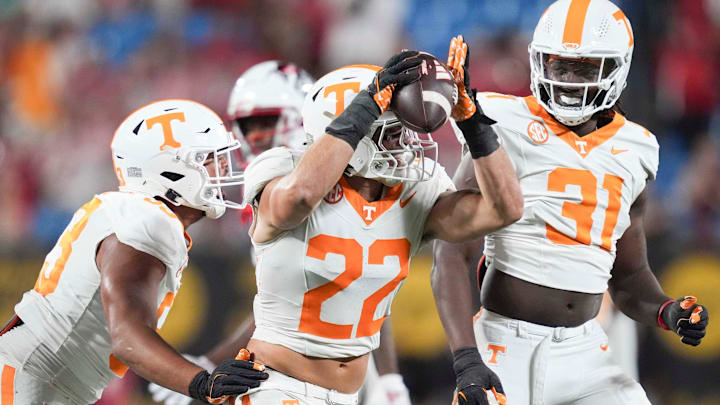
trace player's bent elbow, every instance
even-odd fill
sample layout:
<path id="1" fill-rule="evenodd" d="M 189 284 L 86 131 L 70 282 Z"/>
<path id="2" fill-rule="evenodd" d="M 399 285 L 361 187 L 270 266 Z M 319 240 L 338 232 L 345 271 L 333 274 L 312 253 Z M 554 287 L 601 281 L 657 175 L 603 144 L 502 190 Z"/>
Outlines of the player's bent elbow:
<path id="1" fill-rule="evenodd" d="M 115 357 L 121 362 L 131 368 L 134 368 L 137 362 L 136 353 L 134 349 L 133 345 L 128 342 L 121 336 L 114 336 L 111 332 L 111 351 L 113 356 Z"/>
<path id="2" fill-rule="evenodd" d="M 511 195 L 499 200 L 492 202 L 492 209 L 497 217 L 498 221 L 497 225 L 498 229 L 509 225 L 519 220 L 523 214 L 523 208 L 524 202 L 522 196 L 518 192 L 517 195 Z"/>
<path id="3" fill-rule="evenodd" d="M 523 214 L 523 202 L 521 198 L 519 201 L 513 201 L 507 205 L 507 207 L 502 211 L 501 216 L 504 227 L 516 222 L 522 218 Z"/>

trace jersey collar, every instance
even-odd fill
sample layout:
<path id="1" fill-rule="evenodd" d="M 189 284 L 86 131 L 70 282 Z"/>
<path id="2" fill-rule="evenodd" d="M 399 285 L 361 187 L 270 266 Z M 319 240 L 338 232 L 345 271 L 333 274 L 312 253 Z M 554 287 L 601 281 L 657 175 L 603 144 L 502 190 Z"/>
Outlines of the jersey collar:
<path id="1" fill-rule="evenodd" d="M 534 96 L 529 96 L 524 98 L 525 101 L 531 114 L 542 119 L 544 122 L 556 136 L 565 142 L 583 158 L 584 158 L 596 147 L 601 145 L 615 135 L 621 127 L 625 125 L 626 119 L 620 113 L 616 112 L 611 122 L 586 135 L 581 137 L 551 116 L 537 101 Z"/>
<path id="2" fill-rule="evenodd" d="M 382 198 L 379 201 L 369 202 L 354 189 L 350 185 L 347 181 L 344 176 L 341 176 L 339 183 L 343 190 L 344 197 L 367 225 L 369 225 L 373 222 L 392 206 L 399 197 L 403 188 L 403 182 L 396 186 L 386 189 Z"/>

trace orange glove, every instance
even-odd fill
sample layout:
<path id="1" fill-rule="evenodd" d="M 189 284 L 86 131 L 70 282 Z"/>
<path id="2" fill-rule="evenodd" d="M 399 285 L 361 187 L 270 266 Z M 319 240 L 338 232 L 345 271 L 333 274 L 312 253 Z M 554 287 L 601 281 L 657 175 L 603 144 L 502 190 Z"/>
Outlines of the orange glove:
<path id="1" fill-rule="evenodd" d="M 235 358 L 237 360 L 242 360 L 246 361 L 253 362 L 253 368 L 258 371 L 264 371 L 266 367 L 262 364 L 254 361 L 254 353 L 250 353 L 247 349 L 243 348 L 238 353 Z"/>
<path id="2" fill-rule="evenodd" d="M 447 64 L 458 90 L 458 100 L 451 113 L 451 116 L 456 122 L 463 121 L 471 117 L 476 112 L 476 107 L 474 95 L 474 91 L 470 90 L 469 69 L 469 49 L 467 44 L 465 43 L 462 34 L 451 39 L 449 50 Z"/>

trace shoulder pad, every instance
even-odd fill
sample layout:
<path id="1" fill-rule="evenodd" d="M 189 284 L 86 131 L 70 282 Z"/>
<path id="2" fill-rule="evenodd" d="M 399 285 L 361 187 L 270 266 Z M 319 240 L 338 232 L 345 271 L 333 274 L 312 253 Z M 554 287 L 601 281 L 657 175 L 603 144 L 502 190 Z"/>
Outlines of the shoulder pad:
<path id="1" fill-rule="evenodd" d="M 111 193 L 111 209 L 108 213 L 114 233 L 120 242 L 152 256 L 163 262 L 167 267 L 176 268 L 182 264 L 187 254 L 185 243 L 183 225 L 170 209 L 161 202 L 146 196 L 129 193 Z M 107 196 L 103 194 L 102 199 L 107 200 Z"/>
<path id="2" fill-rule="evenodd" d="M 628 120 L 626 126 L 631 131 L 630 138 L 636 144 L 641 147 L 639 155 L 640 161 L 650 180 L 655 180 L 659 166 L 659 145 L 654 134 L 644 127 L 638 124 Z"/>
<path id="3" fill-rule="evenodd" d="M 483 92 L 481 93 L 477 93 L 476 98 L 477 101 L 484 114 L 490 118 L 498 121 L 504 118 L 503 113 L 507 113 L 506 111 L 513 106 L 518 107 L 522 107 L 522 103 L 520 101 L 522 98 L 511 95 L 489 92 Z"/>
<path id="4" fill-rule="evenodd" d="M 253 160 L 244 172 L 244 192 L 243 203 L 253 205 L 256 198 L 267 184 L 275 178 L 289 174 L 299 162 L 302 152 L 284 147 L 276 147 L 262 153 Z"/>

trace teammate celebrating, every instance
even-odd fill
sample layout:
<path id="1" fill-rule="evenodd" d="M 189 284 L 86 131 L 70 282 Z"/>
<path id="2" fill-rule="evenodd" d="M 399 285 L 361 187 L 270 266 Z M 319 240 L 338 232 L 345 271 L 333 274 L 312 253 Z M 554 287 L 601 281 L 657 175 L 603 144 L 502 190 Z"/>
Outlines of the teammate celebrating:
<path id="1" fill-rule="evenodd" d="M 248 361 L 226 360 L 210 373 L 183 358 L 157 334 L 173 304 L 192 242 L 184 229 L 203 217 L 220 218 L 227 208 L 239 208 L 240 204 L 224 199 L 223 188 L 241 184 L 241 174 L 232 170 L 231 152 L 241 147 L 217 115 L 205 106 L 188 100 L 162 100 L 143 107 L 131 114 L 117 129 L 111 145 L 113 161 L 121 191 L 99 194 L 77 211 L 57 243 L 47 256 L 34 289 L 25 293 L 21 302 L 15 306 L 16 315 L 0 334 L 1 404 L 87 404 L 96 402 L 111 378 L 122 375 L 130 368 L 144 378 L 203 401 L 218 403 L 257 386 L 267 377 L 263 366 Z"/>
<path id="2" fill-rule="evenodd" d="M 258 292 L 254 302 L 256 328 L 248 347 L 258 361 L 271 367 L 269 379 L 241 399 L 249 403 L 354 404 L 366 373 L 369 352 L 377 347 L 381 326 L 389 312 L 390 304 L 408 271 L 409 261 L 425 239 L 463 240 L 479 236 L 515 221 L 521 213 L 519 186 L 508 159 L 492 133 L 477 131 L 484 115 L 468 105 L 466 93 L 455 108 L 472 152 L 482 195 L 475 192 L 456 192 L 442 167 L 425 155 L 437 150 L 429 134 L 421 136 L 404 128 L 393 114 L 387 110 L 393 91 L 419 78 L 417 52 L 407 51 L 395 56 L 382 68 L 364 65 L 348 66 L 327 74 L 316 83 L 306 99 L 302 118 L 313 145 L 301 157 L 286 148 L 275 148 L 258 156 L 246 170 L 245 201 L 254 206 L 255 220 L 249 231 L 258 256 L 257 275 Z"/>
<path id="3" fill-rule="evenodd" d="M 283 146 L 295 150 L 304 150 L 307 139 L 303 128 L 301 111 L 305 97 L 314 82 L 308 73 L 293 63 L 272 60 L 259 63 L 246 70 L 236 81 L 230 95 L 227 108 L 227 115 L 234 133 L 240 142 L 244 164 L 249 163 L 259 154 L 273 147 Z M 390 323 L 383 325 L 380 347 L 372 353 L 376 362 L 370 361 L 368 375 L 361 393 L 361 400 L 369 405 L 381 398 L 390 405 L 410 405 L 409 393 L 398 370 Z M 185 357 L 209 370 L 224 359 L 231 357 L 242 347 L 246 347 L 255 328 L 254 319 L 251 315 L 236 328 L 235 332 L 211 349 L 207 354 L 199 356 L 184 355 Z M 169 405 L 187 405 L 193 400 L 189 397 L 153 383 L 148 386 L 154 400 Z M 248 207 L 241 213 L 243 225 L 252 221 L 252 210 Z"/>
<path id="4" fill-rule="evenodd" d="M 512 404 L 649 404 L 642 387 L 612 363 L 605 334 L 595 320 L 606 288 L 621 311 L 642 324 L 670 329 L 681 336 L 683 343 L 699 345 L 708 322 L 708 311 L 691 296 L 672 301 L 663 292 L 648 265 L 642 217 L 647 198 L 646 184 L 655 177 L 658 165 L 658 145 L 652 133 L 626 119 L 615 105 L 626 84 L 634 43 L 630 22 L 619 8 L 607 0 L 559 0 L 551 5 L 539 20 L 530 48 L 532 97 L 520 98 L 499 94 L 480 94 L 477 101 L 487 115 L 498 122 L 494 126 L 519 176 L 524 198 L 524 214 L 520 221 L 485 238 L 486 273 L 481 288 L 482 309 L 471 327 L 470 293 L 465 272 L 468 254 L 459 246 L 436 243 L 433 285 L 438 308 L 454 354 L 460 404 L 486 403 L 481 388 L 490 389 L 499 377 Z M 468 159 L 463 160 L 455 180 L 459 188 L 474 187 Z M 450 50 L 451 60 L 456 48 L 463 45 L 461 37 L 452 39 Z"/>

